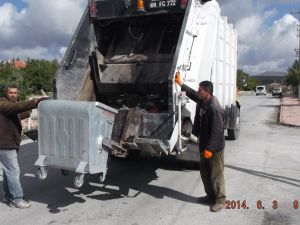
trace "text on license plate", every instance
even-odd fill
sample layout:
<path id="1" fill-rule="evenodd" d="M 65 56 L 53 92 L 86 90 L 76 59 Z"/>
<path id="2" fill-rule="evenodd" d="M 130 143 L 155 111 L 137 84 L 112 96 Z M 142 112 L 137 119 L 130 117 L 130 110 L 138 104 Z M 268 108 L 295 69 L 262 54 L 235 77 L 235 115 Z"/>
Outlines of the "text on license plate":
<path id="1" fill-rule="evenodd" d="M 158 8 L 172 7 L 176 6 L 176 0 L 153 0 L 149 2 L 149 8 L 153 9 Z"/>

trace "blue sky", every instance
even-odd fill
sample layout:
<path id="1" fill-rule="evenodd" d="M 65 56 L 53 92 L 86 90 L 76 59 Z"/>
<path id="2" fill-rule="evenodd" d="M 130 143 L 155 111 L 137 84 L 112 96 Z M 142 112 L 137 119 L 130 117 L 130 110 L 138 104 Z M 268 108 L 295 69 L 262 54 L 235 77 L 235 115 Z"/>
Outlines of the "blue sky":
<path id="1" fill-rule="evenodd" d="M 298 15 L 291 15 L 292 9 L 300 11 L 300 0 L 219 0 L 222 15 L 228 17 L 228 21 L 234 25 L 238 33 L 238 68 L 242 69 L 252 75 L 266 71 L 286 71 L 296 58 L 294 49 L 298 47 L 297 31 Z M 55 58 L 59 60 L 63 57 L 65 51 L 84 10 L 89 0 L 0 0 L 0 61 L 15 58 L 38 58 L 51 59 Z"/>
<path id="2" fill-rule="evenodd" d="M 300 1 L 297 9 L 297 4 L 292 2 L 290 3 L 275 3 L 271 4 L 265 8 L 269 11 L 275 8 L 277 10 L 277 14 L 271 19 L 267 22 L 271 23 L 275 20 L 277 20 L 279 19 L 286 14 L 288 14 L 292 12 L 293 10 L 296 11 L 300 11 Z M 296 16 L 297 16 L 297 14 L 293 14 Z"/>
<path id="3" fill-rule="evenodd" d="M 27 5 L 24 1 L 20 0 L 0 0 L 0 5 L 3 5 L 5 3 L 12 3 L 18 10 L 19 11 L 27 6 Z"/>

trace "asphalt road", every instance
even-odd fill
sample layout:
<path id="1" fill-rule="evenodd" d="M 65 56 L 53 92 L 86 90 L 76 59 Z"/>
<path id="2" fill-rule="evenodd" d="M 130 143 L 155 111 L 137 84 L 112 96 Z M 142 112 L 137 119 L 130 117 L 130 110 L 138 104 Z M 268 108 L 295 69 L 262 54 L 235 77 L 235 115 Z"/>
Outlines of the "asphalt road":
<path id="1" fill-rule="evenodd" d="M 48 178 L 44 181 L 39 181 L 34 175 L 36 169 L 33 165 L 37 157 L 37 143 L 25 143 L 20 154 L 21 179 L 26 197 L 32 202 L 32 207 L 28 209 L 22 209 L 11 208 L 4 204 L 0 203 L 0 225 L 37 224 L 94 224 L 117 225 L 147 225 L 220 224 L 267 225 L 300 224 L 300 207 L 295 209 L 300 198 L 300 129 L 282 126 L 277 124 L 279 109 L 280 99 L 269 96 L 242 96 L 240 100 L 242 105 L 241 118 L 242 128 L 238 141 L 226 141 L 225 164 L 225 173 L 227 197 L 230 202 L 228 208 L 218 213 L 211 213 L 208 206 L 197 204 L 195 198 L 204 195 L 203 186 L 200 179 L 199 171 L 190 168 L 178 162 L 154 159 L 145 157 L 131 160 L 110 160 L 107 178 L 103 185 L 99 183 L 97 176 L 90 175 L 86 177 L 86 184 L 79 190 L 73 188 L 73 174 L 63 177 L 58 169 L 48 169 Z M 2 186 L 2 173 L 0 173 L 0 186 Z"/>

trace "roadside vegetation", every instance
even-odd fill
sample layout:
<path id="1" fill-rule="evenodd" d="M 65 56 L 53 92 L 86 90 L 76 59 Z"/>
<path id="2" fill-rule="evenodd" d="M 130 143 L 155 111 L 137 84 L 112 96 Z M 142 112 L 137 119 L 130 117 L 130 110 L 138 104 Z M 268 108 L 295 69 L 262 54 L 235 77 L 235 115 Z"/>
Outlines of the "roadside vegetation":
<path id="1" fill-rule="evenodd" d="M 244 91 L 248 91 L 255 90 L 255 87 L 261 83 L 256 79 L 252 77 L 247 73 L 240 69 L 238 69 L 237 72 L 237 83 L 238 89 Z M 285 81 L 286 86 L 292 87 L 293 93 L 297 93 L 298 89 L 298 87 L 300 84 L 300 78 L 299 61 L 295 60 L 292 65 L 288 68 L 287 73 L 287 75 Z M 288 90 L 288 87 L 284 88 Z M 283 91 L 286 92 L 287 90 Z"/>
<path id="2" fill-rule="evenodd" d="M 46 92 L 52 92 L 53 90 L 52 81 L 53 83 L 53 78 L 58 67 L 58 62 L 55 60 L 50 61 L 42 59 L 27 59 L 25 68 L 16 68 L 13 63 L 5 62 L 0 62 L 0 85 L 1 95 L 3 95 L 3 87 L 8 83 L 14 83 L 18 85 L 20 92 L 20 99 L 23 100 L 29 96 L 33 94 L 40 94 L 40 90 L 44 90 Z"/>
<path id="3" fill-rule="evenodd" d="M 288 74 L 285 81 L 286 81 L 286 84 L 292 86 L 294 94 L 295 92 L 296 94 L 299 84 L 300 86 L 300 77 L 299 64 L 299 60 L 295 60 L 293 64 L 291 65 L 287 71 Z"/>
<path id="4" fill-rule="evenodd" d="M 244 91 L 248 91 L 255 90 L 255 87 L 260 84 L 259 83 L 254 77 L 252 77 L 247 73 L 240 69 L 238 69 L 237 72 L 237 85 L 239 90 Z"/>

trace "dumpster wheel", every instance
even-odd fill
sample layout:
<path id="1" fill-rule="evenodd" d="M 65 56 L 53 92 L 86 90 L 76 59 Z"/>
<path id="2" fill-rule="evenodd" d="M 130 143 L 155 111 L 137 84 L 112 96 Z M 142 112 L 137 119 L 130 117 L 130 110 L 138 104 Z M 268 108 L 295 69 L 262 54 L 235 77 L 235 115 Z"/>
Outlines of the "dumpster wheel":
<path id="1" fill-rule="evenodd" d="M 79 174 L 78 176 L 77 174 L 74 178 L 74 184 L 75 188 L 81 188 L 84 182 L 84 174 Z"/>
<path id="2" fill-rule="evenodd" d="M 47 169 L 44 167 L 39 167 L 37 171 L 36 172 L 36 177 L 40 180 L 45 180 L 47 176 Z"/>

